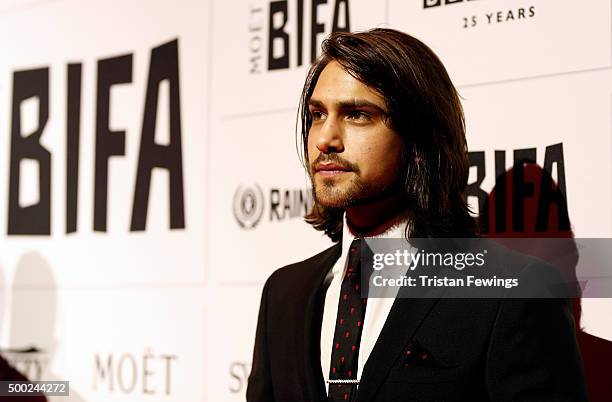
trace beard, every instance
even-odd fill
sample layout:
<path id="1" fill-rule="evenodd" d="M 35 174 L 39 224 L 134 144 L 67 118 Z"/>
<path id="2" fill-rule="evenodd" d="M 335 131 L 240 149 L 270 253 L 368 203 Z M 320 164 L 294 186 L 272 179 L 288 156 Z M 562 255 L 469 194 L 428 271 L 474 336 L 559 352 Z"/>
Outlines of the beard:
<path id="1" fill-rule="evenodd" d="M 399 188 L 400 181 L 398 176 L 391 184 L 382 186 L 362 180 L 359 167 L 355 164 L 348 162 L 341 158 L 335 153 L 321 154 L 310 164 L 308 173 L 313 187 L 312 191 L 314 200 L 318 204 L 326 208 L 341 209 L 345 209 L 349 207 L 379 201 L 397 192 Z M 345 178 L 327 177 L 314 177 L 314 166 L 319 163 L 327 163 L 332 162 L 350 170 L 342 175 L 351 175 Z"/>
<path id="2" fill-rule="evenodd" d="M 364 198 L 364 196 L 370 192 L 369 186 L 362 182 L 355 172 L 348 172 L 352 177 L 346 179 L 341 182 L 333 178 L 326 178 L 317 180 L 313 180 L 313 195 L 316 202 L 321 205 L 328 208 L 338 208 L 345 209 L 357 203 Z"/>
<path id="3" fill-rule="evenodd" d="M 384 186 L 380 186 L 373 183 L 364 182 L 356 171 L 352 171 L 345 174 L 350 174 L 351 177 L 340 180 L 333 178 L 319 178 L 316 181 L 311 175 L 311 181 L 313 185 L 313 197 L 315 202 L 323 207 L 337 209 L 345 209 L 353 206 L 362 205 L 379 201 L 398 193 L 400 180 L 396 180 L 394 183 Z"/>
<path id="4" fill-rule="evenodd" d="M 327 208 L 338 208 L 343 209 L 352 205 L 355 200 L 359 199 L 361 194 L 368 191 L 367 186 L 362 181 L 359 176 L 359 167 L 347 161 L 340 157 L 335 153 L 323 154 L 322 152 L 315 160 L 311 162 L 308 171 L 312 185 L 313 198 L 316 203 Z M 334 163 L 350 170 L 343 175 L 351 175 L 351 177 L 339 179 L 330 177 L 326 178 L 319 177 L 315 179 L 314 167 L 320 163 Z"/>

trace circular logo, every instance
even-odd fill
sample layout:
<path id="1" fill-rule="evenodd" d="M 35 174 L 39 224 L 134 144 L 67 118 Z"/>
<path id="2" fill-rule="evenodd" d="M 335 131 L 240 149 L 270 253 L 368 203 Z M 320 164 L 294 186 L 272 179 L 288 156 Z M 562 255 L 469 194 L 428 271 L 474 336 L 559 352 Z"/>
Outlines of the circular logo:
<path id="1" fill-rule="evenodd" d="M 263 193 L 259 185 L 256 184 L 254 187 L 238 187 L 234 195 L 233 204 L 233 208 L 234 216 L 240 226 L 245 229 L 252 229 L 257 225 L 263 215 L 264 203 Z"/>

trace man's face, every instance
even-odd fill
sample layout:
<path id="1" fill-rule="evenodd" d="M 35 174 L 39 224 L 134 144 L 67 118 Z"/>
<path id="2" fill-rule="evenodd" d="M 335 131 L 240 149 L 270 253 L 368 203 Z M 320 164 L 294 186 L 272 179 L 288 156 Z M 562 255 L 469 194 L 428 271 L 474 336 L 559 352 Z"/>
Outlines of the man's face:
<path id="1" fill-rule="evenodd" d="M 312 124 L 308 136 L 308 158 L 309 170 L 318 203 L 326 207 L 344 208 L 383 198 L 393 190 L 397 180 L 400 166 L 400 157 L 403 146 L 400 136 L 384 124 L 387 113 L 384 98 L 348 73 L 336 62 L 332 61 L 322 71 L 309 102 L 309 110 L 312 117 Z"/>

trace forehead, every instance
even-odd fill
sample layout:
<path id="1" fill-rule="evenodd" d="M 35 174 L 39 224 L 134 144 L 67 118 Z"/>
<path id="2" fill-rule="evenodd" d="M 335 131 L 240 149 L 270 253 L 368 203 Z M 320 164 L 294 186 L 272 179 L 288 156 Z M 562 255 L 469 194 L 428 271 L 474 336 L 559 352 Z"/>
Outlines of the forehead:
<path id="1" fill-rule="evenodd" d="M 311 100 L 315 100 L 330 105 L 341 102 L 359 100 L 366 100 L 378 105 L 382 108 L 385 104 L 384 98 L 375 91 L 354 77 L 349 73 L 336 61 L 331 61 L 322 71 L 312 93 Z"/>

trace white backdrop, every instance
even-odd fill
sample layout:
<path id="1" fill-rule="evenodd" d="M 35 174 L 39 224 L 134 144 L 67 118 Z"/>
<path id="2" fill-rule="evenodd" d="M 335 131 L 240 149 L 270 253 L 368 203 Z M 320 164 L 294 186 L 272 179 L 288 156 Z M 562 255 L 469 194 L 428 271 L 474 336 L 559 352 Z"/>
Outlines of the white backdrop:
<path id="1" fill-rule="evenodd" d="M 543 165 L 546 147 L 562 142 L 570 217 L 576 237 L 612 237 L 612 206 L 612 52 L 611 0 L 515 0 L 464 0 L 330 0 L 151 1 L 3 0 L 0 4 L 0 242 L 0 346 L 4 356 L 33 379 L 69 379 L 73 401 L 244 401 L 261 286 L 274 269 L 308 257 L 331 243 L 299 219 L 310 204 L 307 179 L 297 157 L 295 135 L 297 103 L 312 51 L 333 28 L 356 30 L 389 26 L 412 34 L 431 46 L 445 63 L 464 100 L 470 151 L 484 151 L 486 173 L 482 188 L 489 192 L 494 184 L 494 151 L 505 150 L 508 169 L 516 149 L 536 148 L 538 164 Z M 612 340 L 612 302 L 584 299 L 582 324 L 589 333 Z M 68 175 L 77 160 L 78 178 Z M 151 184 L 136 181 L 150 173 Z"/>

